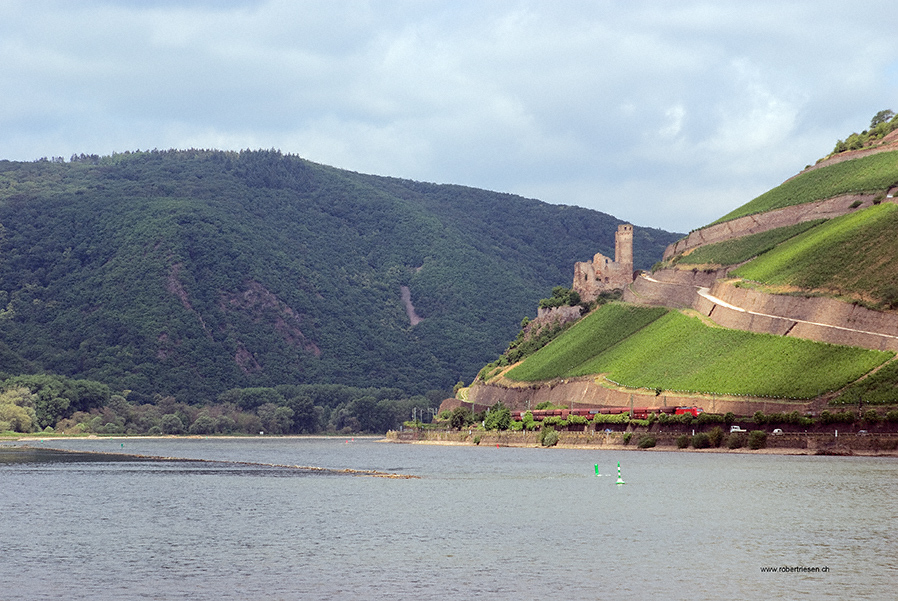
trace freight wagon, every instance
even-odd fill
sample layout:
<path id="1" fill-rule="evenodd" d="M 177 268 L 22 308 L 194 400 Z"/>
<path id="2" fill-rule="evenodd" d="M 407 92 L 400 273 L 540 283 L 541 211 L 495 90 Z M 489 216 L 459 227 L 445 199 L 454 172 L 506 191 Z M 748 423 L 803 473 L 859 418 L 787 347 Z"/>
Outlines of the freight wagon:
<path id="1" fill-rule="evenodd" d="M 612 415 L 631 412 L 629 407 L 601 407 L 595 408 L 555 409 L 531 410 L 534 421 L 541 421 L 549 417 L 560 417 L 565 420 L 572 416 L 581 416 L 591 420 L 598 414 Z M 701 407 L 633 407 L 632 416 L 636 419 L 647 419 L 650 414 L 663 414 L 676 415 L 691 414 L 694 418 L 704 411 Z M 513 420 L 522 422 L 524 411 L 513 411 L 511 415 Z"/>

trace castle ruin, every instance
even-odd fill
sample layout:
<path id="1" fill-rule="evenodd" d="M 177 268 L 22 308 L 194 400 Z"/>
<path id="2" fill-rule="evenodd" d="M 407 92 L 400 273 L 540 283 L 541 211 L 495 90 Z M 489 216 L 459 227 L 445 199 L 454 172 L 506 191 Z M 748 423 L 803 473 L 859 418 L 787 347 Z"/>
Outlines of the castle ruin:
<path id="1" fill-rule="evenodd" d="M 633 282 L 633 226 L 629 224 L 623 224 L 618 226 L 615 236 L 615 257 L 613 261 L 600 253 L 595 254 L 591 262 L 576 262 L 572 289 L 580 294 L 581 300 L 587 302 L 595 300 L 602 292 L 624 288 Z"/>

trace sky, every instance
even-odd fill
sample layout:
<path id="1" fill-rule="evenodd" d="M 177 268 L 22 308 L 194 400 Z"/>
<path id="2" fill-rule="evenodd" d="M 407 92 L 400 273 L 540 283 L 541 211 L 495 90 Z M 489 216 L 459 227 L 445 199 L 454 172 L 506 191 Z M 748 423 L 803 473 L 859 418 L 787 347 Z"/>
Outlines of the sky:
<path id="1" fill-rule="evenodd" d="M 704 225 L 775 186 L 832 151 L 836 141 L 867 128 L 876 111 L 898 108 L 898 5 L 893 1 L 614 1 L 194 0 L 72 1 L 0 0 L 0 159 L 30 161 L 38 158 L 170 148 L 277 149 L 316 162 L 354 171 L 440 183 L 461 184 L 598 210 L 635 224 L 684 233 Z"/>

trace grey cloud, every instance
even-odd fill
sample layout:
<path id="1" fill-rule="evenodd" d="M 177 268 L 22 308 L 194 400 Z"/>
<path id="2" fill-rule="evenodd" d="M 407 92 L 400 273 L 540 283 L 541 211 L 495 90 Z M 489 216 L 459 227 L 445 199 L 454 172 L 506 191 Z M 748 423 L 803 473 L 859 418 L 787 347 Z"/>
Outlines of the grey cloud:
<path id="1" fill-rule="evenodd" d="M 837 139 L 865 127 L 871 115 L 882 108 L 897 108 L 898 44 L 883 26 L 896 11 L 890 2 L 754 2 L 750 3 L 668 2 L 298 2 L 273 0 L 253 2 L 6 2 L 0 11 L 0 158 L 28 160 L 44 156 L 190 146 L 227 148 L 274 147 L 338 167 L 415 179 L 472 185 L 601 210 L 640 224 L 682 231 L 701 226 L 787 178 L 831 149 Z"/>

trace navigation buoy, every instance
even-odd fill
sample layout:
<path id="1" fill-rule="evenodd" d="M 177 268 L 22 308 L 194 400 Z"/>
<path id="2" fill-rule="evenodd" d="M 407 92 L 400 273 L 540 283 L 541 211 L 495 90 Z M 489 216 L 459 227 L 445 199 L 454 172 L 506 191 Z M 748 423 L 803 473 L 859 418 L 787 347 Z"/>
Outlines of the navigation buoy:
<path id="1" fill-rule="evenodd" d="M 618 462 L 618 467 L 617 465 L 618 471 L 618 476 L 616 484 L 621 485 L 626 483 L 623 480 L 621 475 L 621 471 L 620 462 Z"/>
<path id="2" fill-rule="evenodd" d="M 598 464 L 595 464 L 595 475 L 596 477 L 600 477 L 601 476 Z"/>

